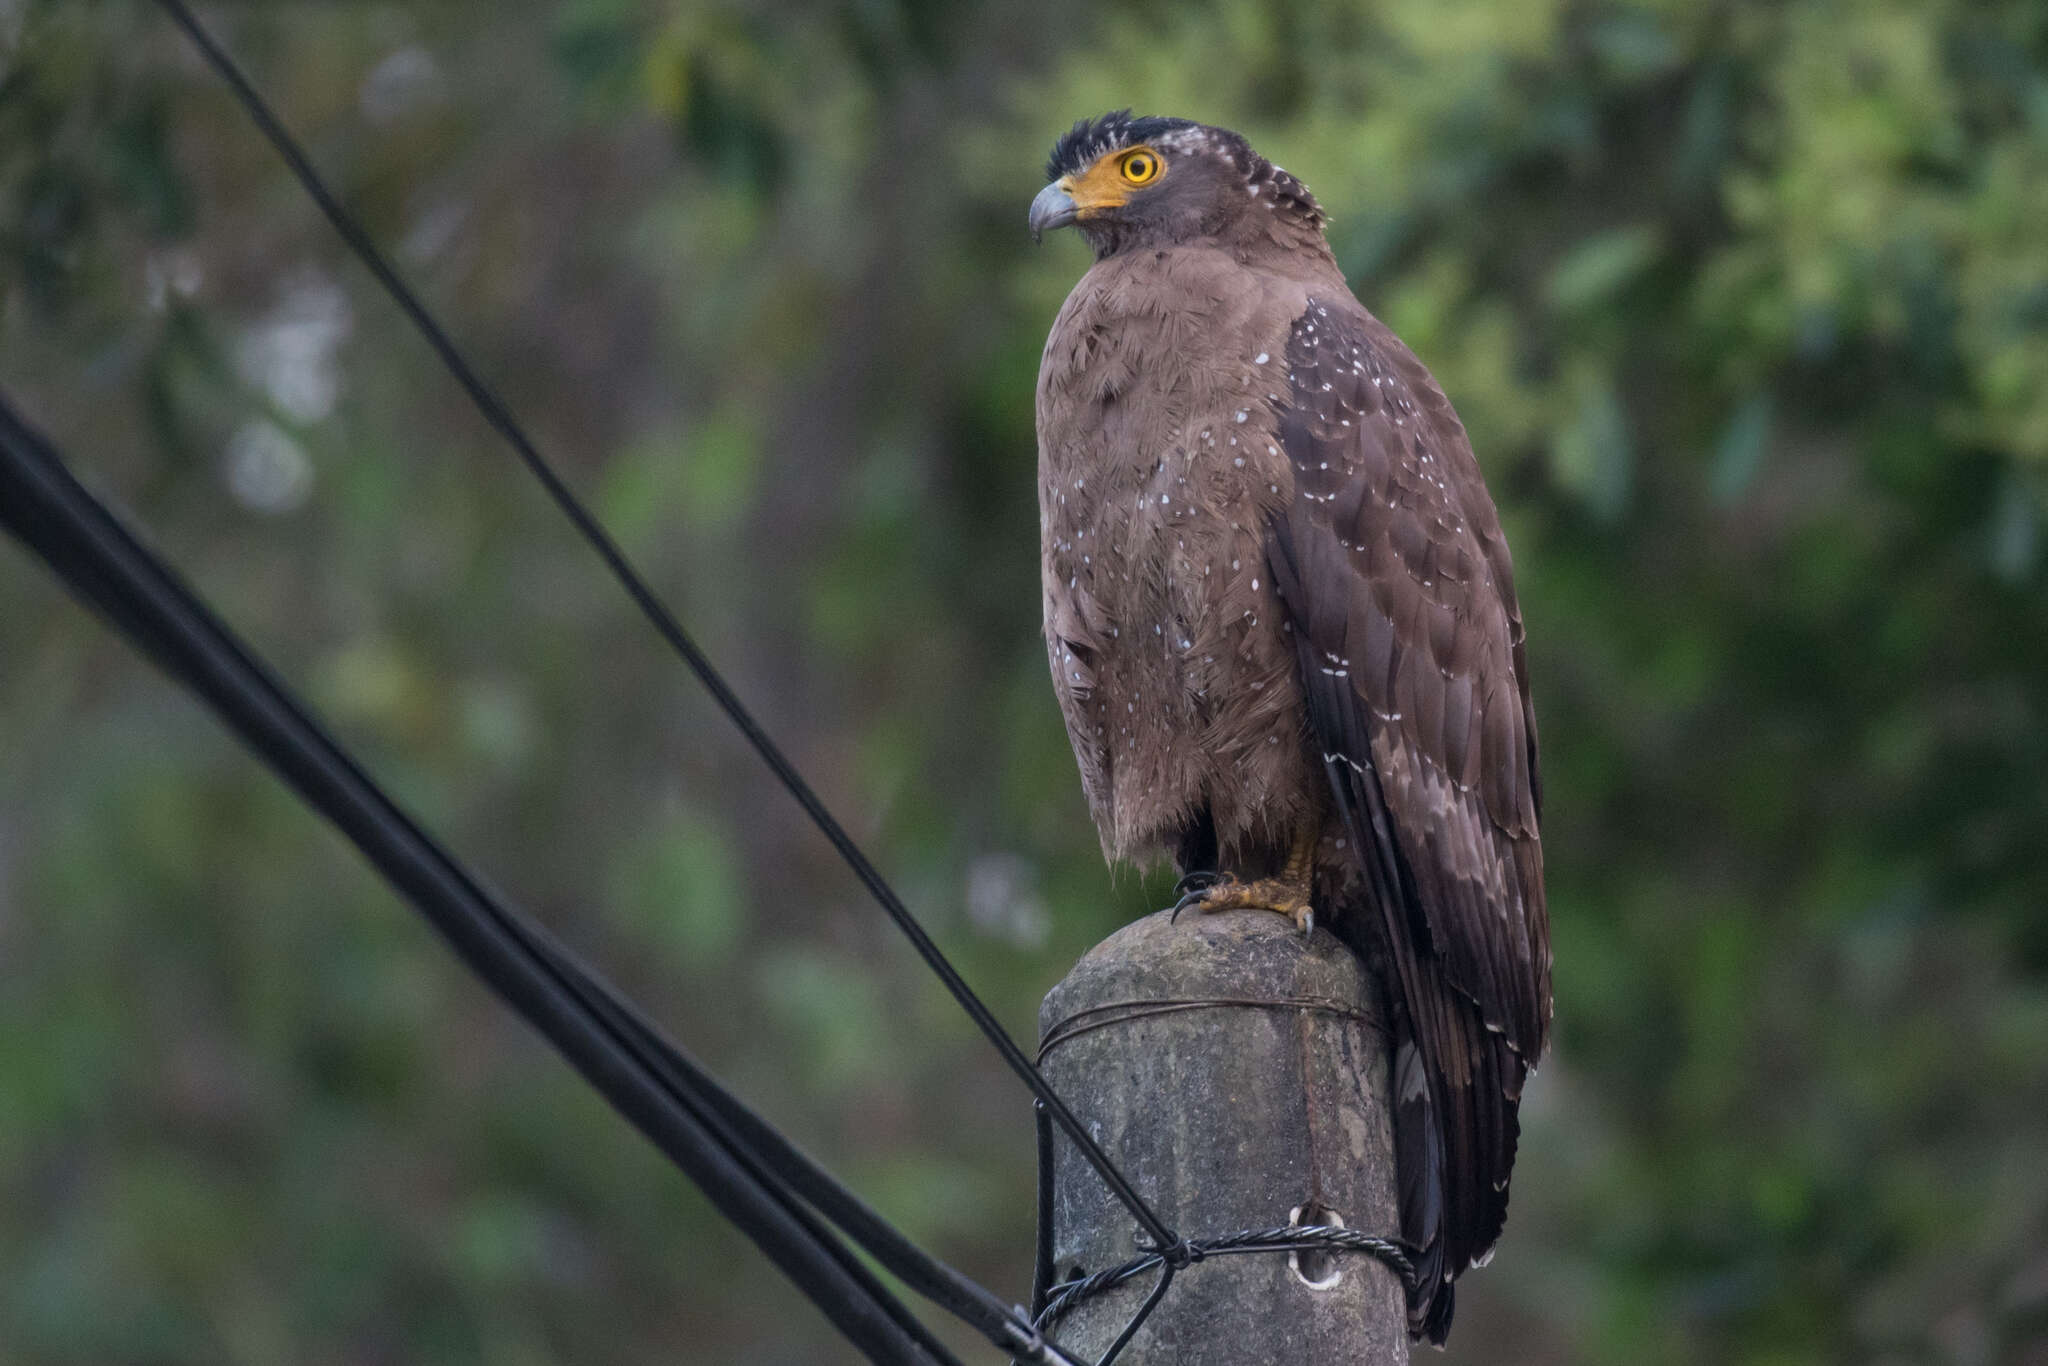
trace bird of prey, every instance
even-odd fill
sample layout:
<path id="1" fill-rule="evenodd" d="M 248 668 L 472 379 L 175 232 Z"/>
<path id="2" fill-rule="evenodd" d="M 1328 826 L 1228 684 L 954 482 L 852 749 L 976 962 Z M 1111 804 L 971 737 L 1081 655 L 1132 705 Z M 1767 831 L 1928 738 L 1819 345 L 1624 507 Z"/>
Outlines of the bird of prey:
<path id="1" fill-rule="evenodd" d="M 1028 219 L 1034 235 L 1073 224 L 1096 258 L 1061 309 L 1045 347 L 1037 392 L 1045 638 L 1058 698 L 1106 856 L 1143 862 L 1167 854 L 1185 876 L 1183 907 L 1273 909 L 1309 930 L 1319 916 L 1382 975 L 1394 1020 L 1394 1133 L 1402 1236 L 1420 1253 L 1409 1331 L 1440 1344 L 1450 1325 L 1455 1277 L 1488 1258 L 1504 1223 L 1524 1079 L 1543 1055 L 1551 1014 L 1551 959 L 1542 878 L 1536 729 L 1509 551 L 1462 423 L 1423 363 L 1352 295 L 1325 239 L 1323 212 L 1305 186 L 1227 129 L 1121 111 L 1078 123 L 1058 141 Z"/>

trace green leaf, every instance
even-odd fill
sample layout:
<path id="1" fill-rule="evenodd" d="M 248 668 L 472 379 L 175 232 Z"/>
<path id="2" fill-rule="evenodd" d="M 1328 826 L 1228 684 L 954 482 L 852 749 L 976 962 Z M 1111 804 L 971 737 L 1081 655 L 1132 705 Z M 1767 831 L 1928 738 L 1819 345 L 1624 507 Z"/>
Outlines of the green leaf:
<path id="1" fill-rule="evenodd" d="M 1633 478 L 1633 454 L 1624 410 L 1611 380 L 1603 379 L 1586 387 L 1572 422 L 1558 433 L 1553 443 L 1552 468 L 1558 483 L 1572 493 L 1597 519 L 1609 523 L 1618 522 L 1628 506 Z"/>
<path id="2" fill-rule="evenodd" d="M 684 968 L 700 970 L 715 968 L 729 961 L 740 938 L 747 905 L 732 832 L 724 821 L 706 812 L 674 807 L 620 861 L 612 883 L 612 915 Z"/>
<path id="3" fill-rule="evenodd" d="M 1709 481 L 1710 490 L 1715 500 L 1724 505 L 1737 501 L 1748 489 L 1761 469 L 1768 449 L 1773 420 L 1772 399 L 1767 393 L 1757 393 L 1746 398 L 1728 419 L 1716 444 Z"/>
<path id="4" fill-rule="evenodd" d="M 1639 225 L 1601 233 L 1579 243 L 1553 268 L 1545 284 L 1545 295 L 1552 305 L 1565 312 L 1582 312 L 1606 301 L 1656 262 L 1663 248 L 1661 231 L 1653 225 Z"/>

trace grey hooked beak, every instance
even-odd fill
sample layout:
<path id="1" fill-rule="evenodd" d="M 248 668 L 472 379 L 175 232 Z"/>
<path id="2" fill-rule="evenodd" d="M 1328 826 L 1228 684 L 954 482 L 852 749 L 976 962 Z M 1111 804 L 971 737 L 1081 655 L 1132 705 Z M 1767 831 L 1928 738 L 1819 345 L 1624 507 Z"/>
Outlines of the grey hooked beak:
<path id="1" fill-rule="evenodd" d="M 1030 207 L 1028 222 L 1035 243 L 1041 240 L 1045 231 L 1068 226 L 1077 221 L 1078 210 L 1074 200 L 1059 180 L 1044 187 L 1034 199 Z"/>

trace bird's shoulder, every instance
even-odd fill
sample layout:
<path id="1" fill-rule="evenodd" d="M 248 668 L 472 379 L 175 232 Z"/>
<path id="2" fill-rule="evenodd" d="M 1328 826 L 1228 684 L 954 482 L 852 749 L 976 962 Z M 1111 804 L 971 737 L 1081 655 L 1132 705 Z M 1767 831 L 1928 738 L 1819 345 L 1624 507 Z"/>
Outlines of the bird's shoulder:
<path id="1" fill-rule="evenodd" d="M 1471 592 L 1466 611 L 1497 605 L 1520 639 L 1520 620 L 1507 541 L 1467 432 L 1441 385 L 1415 353 L 1347 290 L 1312 292 L 1289 330 L 1285 351 L 1289 389 L 1280 429 L 1294 466 L 1298 493 L 1315 520 L 1339 529 L 1372 527 L 1381 537 L 1361 566 L 1385 571 L 1390 557 L 1415 581 L 1449 603 L 1461 589 Z"/>

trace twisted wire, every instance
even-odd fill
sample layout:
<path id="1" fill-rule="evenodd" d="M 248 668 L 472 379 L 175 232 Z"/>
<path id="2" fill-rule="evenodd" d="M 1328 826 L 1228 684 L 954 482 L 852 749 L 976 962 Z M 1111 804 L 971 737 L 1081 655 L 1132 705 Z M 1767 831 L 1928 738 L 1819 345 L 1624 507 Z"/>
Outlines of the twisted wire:
<path id="1" fill-rule="evenodd" d="M 1270 1252 L 1316 1250 L 1356 1252 L 1371 1257 L 1397 1274 L 1407 1294 L 1414 1292 L 1415 1268 L 1411 1248 L 1399 1240 L 1328 1225 L 1289 1225 L 1259 1230 L 1249 1230 L 1214 1238 L 1189 1240 L 1186 1245 L 1192 1263 L 1216 1256 Z M 1050 1286 L 1044 1305 L 1033 1322 L 1040 1331 L 1048 1331 L 1079 1304 L 1147 1272 L 1167 1265 L 1159 1250 L 1150 1248 L 1120 1265 Z M 1125 1328 L 1126 1341 L 1136 1323 Z M 1113 1358 L 1104 1356 L 1102 1366 Z"/>

